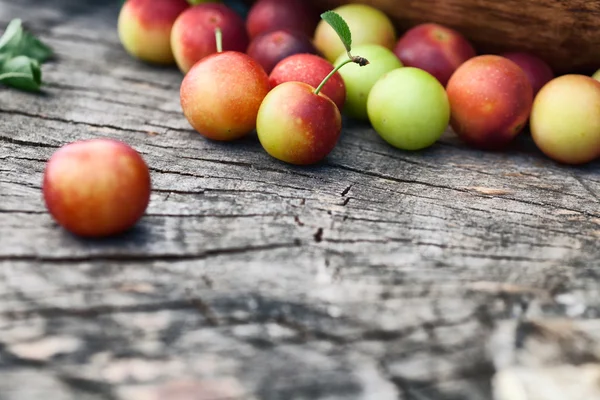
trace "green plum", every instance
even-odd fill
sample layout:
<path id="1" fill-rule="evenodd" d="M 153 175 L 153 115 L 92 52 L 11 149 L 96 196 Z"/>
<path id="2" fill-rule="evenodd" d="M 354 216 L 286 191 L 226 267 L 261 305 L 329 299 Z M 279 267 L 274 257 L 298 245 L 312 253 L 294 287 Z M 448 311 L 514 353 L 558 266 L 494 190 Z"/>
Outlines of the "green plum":
<path id="1" fill-rule="evenodd" d="M 386 73 L 395 69 L 403 67 L 402 63 L 396 55 L 389 49 L 383 46 L 375 44 L 367 44 L 354 47 L 352 51 L 368 59 L 370 63 L 365 66 L 361 66 L 355 63 L 351 63 L 338 71 L 343 78 L 346 89 L 346 100 L 344 106 L 344 114 L 353 118 L 363 120 L 368 120 L 367 105 L 367 99 L 370 91 L 374 84 Z M 344 52 L 335 62 L 335 66 L 339 65 L 349 58 Z"/>
<path id="2" fill-rule="evenodd" d="M 441 136 L 448 127 L 450 119 L 450 104 L 445 90 L 441 83 L 431 74 L 421 69 L 413 67 L 404 67 L 390 71 L 379 79 L 372 88 L 367 101 L 367 110 L 370 123 L 378 134 L 393 147 L 405 150 L 421 150 L 434 144 Z"/>

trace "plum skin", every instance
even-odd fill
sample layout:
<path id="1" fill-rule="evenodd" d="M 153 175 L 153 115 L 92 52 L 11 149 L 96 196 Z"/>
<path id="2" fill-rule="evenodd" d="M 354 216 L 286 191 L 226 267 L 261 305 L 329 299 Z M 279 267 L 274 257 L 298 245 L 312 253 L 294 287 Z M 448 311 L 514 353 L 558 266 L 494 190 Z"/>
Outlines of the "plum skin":
<path id="1" fill-rule="evenodd" d="M 211 140 L 230 141 L 243 137 L 255 128 L 257 115 L 260 105 L 270 89 L 268 76 L 258 62 L 247 55 L 239 52 L 229 51 L 211 55 L 198 62 L 186 75 L 182 81 L 180 89 L 180 103 L 185 117 L 195 130 Z"/>
<path id="2" fill-rule="evenodd" d="M 299 31 L 294 31 L 287 29 L 280 29 L 282 30 L 272 31 L 259 35 L 252 40 L 246 53 L 259 62 L 264 68 L 266 73 L 270 74 L 278 62 L 294 54 L 316 54 L 316 50 L 313 45 L 311 39 L 303 33 Z"/>
<path id="3" fill-rule="evenodd" d="M 120 11 L 117 23 L 117 29 L 120 42 L 128 53 L 133 56 L 147 62 L 159 64 L 173 64 L 175 60 L 173 54 L 170 39 L 173 25 L 180 14 L 190 7 L 186 0 L 127 0 Z"/>
<path id="4" fill-rule="evenodd" d="M 307 165 L 314 164 L 322 160 L 334 149 L 340 136 L 342 124 L 341 115 L 337 106 L 330 98 L 321 93 L 315 94 L 315 88 L 305 83 L 292 81 L 283 83 L 271 90 L 264 100 L 259 111 L 257 121 L 257 132 L 259 140 L 265 151 L 273 157 L 290 164 L 299 165 Z"/>
<path id="5" fill-rule="evenodd" d="M 318 13 L 308 0 L 259 0 L 253 4 L 246 18 L 246 29 L 251 39 L 256 37 L 264 33 L 282 29 L 289 29 L 301 32 L 310 37 L 314 36 L 313 35 L 319 20 Z"/>
<path id="6" fill-rule="evenodd" d="M 533 92 L 532 87 L 526 74 L 517 64 L 506 58 L 495 55 L 481 55 L 470 59 L 464 63 L 457 69 L 448 82 L 446 89 L 451 107 L 451 117 L 450 124 L 455 133 L 465 142 L 474 147 L 485 150 L 499 150 L 505 148 L 524 128 L 529 117 L 533 101 Z"/>
<path id="7" fill-rule="evenodd" d="M 285 58 L 274 67 L 269 76 L 269 81 L 272 88 L 285 82 L 292 81 L 302 82 L 316 88 L 335 67 L 332 63 L 317 55 L 311 54 L 296 54 Z M 334 75 L 326 82 L 321 92 L 330 98 L 338 107 L 341 112 L 345 102 L 347 93 L 344 81 L 339 71 L 336 71 Z"/>
<path id="8" fill-rule="evenodd" d="M 394 49 L 395 53 L 405 66 L 421 68 L 434 76 L 445 86 L 455 70 L 467 60 L 476 56 L 475 49 L 467 39 L 457 31 L 436 23 L 423 23 L 408 30 L 398 41 Z"/>
<path id="9" fill-rule="evenodd" d="M 100 238 L 120 234 L 134 226 L 143 215 L 150 201 L 151 189 L 151 179 L 148 167 L 141 155 L 126 143 L 113 139 L 102 138 L 96 139 L 81 140 L 67 144 L 56 151 L 47 162 L 44 173 L 42 189 L 45 205 L 55 221 L 68 231 L 78 236 Z"/>
<path id="10" fill-rule="evenodd" d="M 377 81 L 385 74 L 395 69 L 403 67 L 402 63 L 391 50 L 380 45 L 372 44 L 355 46 L 352 52 L 369 60 L 369 64 L 365 66 L 361 66 L 355 63 L 351 63 L 344 66 L 339 70 L 346 88 L 346 99 L 343 108 L 343 113 L 350 117 L 359 120 L 368 121 L 367 102 L 370 91 Z M 334 65 L 338 66 L 348 59 L 347 54 L 342 54 L 336 61 Z"/>
<path id="11" fill-rule="evenodd" d="M 567 74 L 553 79 L 541 88 L 535 98 L 530 119 L 530 125 L 531 135 L 537 147 L 547 156 L 555 161 L 564 164 L 578 165 L 590 162 L 600 157 L 600 82 L 588 76 L 576 74 Z"/>
<path id="12" fill-rule="evenodd" d="M 377 81 L 369 94 L 367 106 L 369 120 L 375 130 L 387 143 L 399 149 L 412 151 L 424 149 L 431 146 L 440 138 L 447 128 L 450 120 L 450 105 L 444 87 L 435 76 L 424 70 L 414 67 L 404 67 L 390 71 Z"/>
<path id="13" fill-rule="evenodd" d="M 507 58 L 514 62 L 522 68 L 528 77 L 532 86 L 534 97 L 544 85 L 555 77 L 554 73 L 550 66 L 542 59 L 532 54 L 524 52 L 509 52 L 501 54 L 502 56 Z"/>
<path id="14" fill-rule="evenodd" d="M 179 68 L 184 74 L 188 72 L 194 64 L 204 58 L 217 52 L 215 31 L 218 26 L 222 32 L 222 50 L 227 51 L 236 51 L 244 53 L 249 45 L 249 38 L 245 29 L 245 23 L 241 16 L 224 4 L 218 3 L 202 3 L 184 11 L 176 20 L 173 26 L 171 36 L 171 44 L 175 60 Z"/>

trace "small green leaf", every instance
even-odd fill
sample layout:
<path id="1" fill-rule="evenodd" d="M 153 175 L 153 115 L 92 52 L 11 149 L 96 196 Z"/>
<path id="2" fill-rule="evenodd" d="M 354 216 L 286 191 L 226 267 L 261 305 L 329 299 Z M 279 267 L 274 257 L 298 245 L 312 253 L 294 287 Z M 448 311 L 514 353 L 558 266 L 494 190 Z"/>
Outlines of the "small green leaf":
<path id="1" fill-rule="evenodd" d="M 328 11 L 322 14 L 321 13 L 321 18 L 327 22 L 334 30 L 338 35 L 343 43 L 345 48 L 347 52 L 350 52 L 351 50 L 352 41 L 351 32 L 348 25 L 344 19 L 340 15 L 333 11 Z"/>
<path id="2" fill-rule="evenodd" d="M 42 80 L 42 76 L 39 62 L 37 60 L 24 56 L 18 56 L 5 62 L 0 70 L 0 82 L 19 89 L 29 91 L 39 91 Z"/>
<path id="3" fill-rule="evenodd" d="M 53 53 L 51 48 L 43 43 L 32 34 L 23 29 L 22 22 L 20 19 L 13 19 L 9 24 L 5 32 L 0 39 L 0 54 L 4 55 L 8 54 L 10 58 L 22 55 L 36 59 L 38 62 L 42 63 L 49 59 Z"/>
<path id="4" fill-rule="evenodd" d="M 4 33 L 0 39 L 0 52 L 6 53 L 20 46 L 21 41 L 23 33 L 22 22 L 20 19 L 13 19 L 9 24 L 6 29 Z"/>
<path id="5" fill-rule="evenodd" d="M 41 63 L 45 62 L 53 55 L 53 51 L 50 47 L 43 43 L 33 35 L 30 33 L 25 31 L 23 35 L 21 46 L 22 49 L 21 54 L 22 55 L 28 56 L 36 60 Z"/>

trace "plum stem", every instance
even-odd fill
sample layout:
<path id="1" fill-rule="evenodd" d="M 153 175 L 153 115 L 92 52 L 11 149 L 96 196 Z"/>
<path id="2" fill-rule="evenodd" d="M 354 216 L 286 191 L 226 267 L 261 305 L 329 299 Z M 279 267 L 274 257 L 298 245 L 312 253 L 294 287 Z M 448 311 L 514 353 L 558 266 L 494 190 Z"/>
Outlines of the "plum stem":
<path id="1" fill-rule="evenodd" d="M 349 57 L 350 58 L 341 63 L 332 70 L 323 80 L 316 89 L 314 93 L 316 95 L 318 95 L 324 86 L 328 81 L 340 68 L 349 63 L 356 63 L 362 66 L 368 65 L 369 61 L 365 58 L 358 56 L 351 56 L 348 51 Z"/>
<path id="2" fill-rule="evenodd" d="M 215 30 L 216 42 L 217 52 L 220 53 L 223 51 L 222 44 L 222 32 L 220 28 L 218 26 Z"/>

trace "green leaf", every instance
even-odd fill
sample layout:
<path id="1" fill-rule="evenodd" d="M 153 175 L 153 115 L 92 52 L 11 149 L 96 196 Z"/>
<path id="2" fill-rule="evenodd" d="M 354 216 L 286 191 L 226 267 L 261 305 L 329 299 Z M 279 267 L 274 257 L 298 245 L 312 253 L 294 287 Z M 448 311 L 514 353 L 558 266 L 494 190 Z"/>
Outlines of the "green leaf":
<path id="1" fill-rule="evenodd" d="M 29 91 L 39 91 L 42 81 L 42 76 L 39 62 L 35 59 L 24 56 L 18 56 L 5 62 L 0 70 L 0 82 L 19 89 Z"/>
<path id="2" fill-rule="evenodd" d="M 22 43 L 22 50 L 21 54 L 27 56 L 36 60 L 40 63 L 47 61 L 53 54 L 52 49 L 30 33 L 25 31 L 23 36 Z"/>
<path id="3" fill-rule="evenodd" d="M 19 47 L 23 33 L 22 22 L 20 19 L 13 19 L 9 24 L 6 29 L 4 33 L 0 39 L 0 51 L 5 53 Z"/>
<path id="4" fill-rule="evenodd" d="M 13 19 L 6 28 L 5 32 L 0 39 L 0 54 L 4 54 L 4 59 L 8 53 L 9 58 L 23 55 L 34 59 L 41 63 L 45 62 L 52 56 L 53 52 L 51 48 L 43 43 L 32 34 L 29 32 L 23 29 L 22 22 L 20 19 Z"/>
<path id="5" fill-rule="evenodd" d="M 343 43 L 345 48 L 348 53 L 351 49 L 352 41 L 351 32 L 348 25 L 344 19 L 340 15 L 333 11 L 328 11 L 322 14 L 321 13 L 321 18 L 327 22 L 334 30 L 338 35 Z"/>

